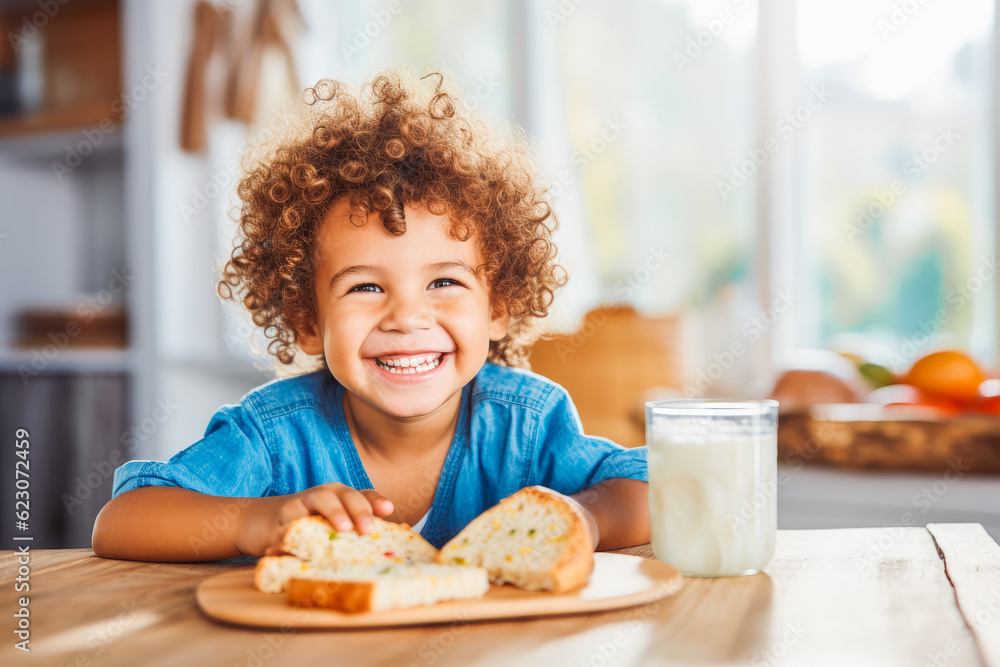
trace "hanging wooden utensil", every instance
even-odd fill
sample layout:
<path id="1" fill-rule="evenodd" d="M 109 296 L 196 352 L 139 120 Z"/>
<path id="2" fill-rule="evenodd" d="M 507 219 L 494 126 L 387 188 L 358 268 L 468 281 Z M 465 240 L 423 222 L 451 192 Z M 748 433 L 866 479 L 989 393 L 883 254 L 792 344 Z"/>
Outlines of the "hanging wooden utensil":
<path id="1" fill-rule="evenodd" d="M 194 152 L 203 151 L 206 145 L 206 71 L 215 44 L 221 36 L 221 31 L 226 21 L 227 8 L 219 7 L 207 0 L 200 0 L 195 7 L 195 18 L 194 37 L 188 62 L 187 75 L 183 100 L 180 142 L 182 149 Z"/>

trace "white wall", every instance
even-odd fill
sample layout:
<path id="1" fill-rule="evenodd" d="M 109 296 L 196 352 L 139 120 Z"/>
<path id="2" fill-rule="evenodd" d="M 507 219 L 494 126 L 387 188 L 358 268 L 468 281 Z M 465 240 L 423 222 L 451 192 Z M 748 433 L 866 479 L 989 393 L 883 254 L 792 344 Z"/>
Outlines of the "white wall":
<path id="1" fill-rule="evenodd" d="M 136 421 L 154 412 L 158 401 L 170 400 L 177 408 L 140 449 L 138 457 L 165 459 L 200 438 L 212 413 L 224 403 L 237 401 L 248 389 L 269 379 L 268 375 L 254 368 L 245 357 L 230 354 L 224 341 L 225 315 L 215 292 L 218 219 L 225 209 L 225 195 L 216 195 L 203 202 L 196 193 L 212 195 L 212 163 L 209 155 L 182 152 L 178 140 L 188 55 L 193 34 L 193 0 L 127 0 L 132 19 L 128 25 L 128 70 L 137 78 L 150 67 L 165 74 L 156 88 L 134 112 L 133 132 L 129 146 L 138 163 L 148 170 L 147 183 L 130 191 L 135 211 L 145 208 L 151 224 L 148 229 L 149 266 L 145 270 L 150 279 L 148 304 L 140 314 L 150 326 L 150 346 L 144 372 L 154 380 L 136 410 Z M 210 81 L 211 96 L 221 92 L 221 80 Z M 212 72 L 217 76 L 225 65 L 217 59 Z M 185 205 L 195 212 L 185 217 Z M 240 129 L 229 123 L 230 134 Z"/>

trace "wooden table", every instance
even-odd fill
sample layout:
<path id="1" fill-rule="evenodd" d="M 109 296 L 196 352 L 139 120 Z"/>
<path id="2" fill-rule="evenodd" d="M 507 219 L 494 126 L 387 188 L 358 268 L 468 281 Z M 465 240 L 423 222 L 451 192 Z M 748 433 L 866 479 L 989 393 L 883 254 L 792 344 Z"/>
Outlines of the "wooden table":
<path id="1" fill-rule="evenodd" d="M 523 621 L 358 631 L 262 631 L 217 623 L 201 615 L 194 602 L 194 589 L 204 578 L 253 561 L 247 558 L 207 564 L 166 564 L 105 560 L 84 549 L 34 551 L 30 563 L 30 655 L 15 649 L 12 631 L 21 594 L 13 591 L 18 572 L 17 554 L 6 550 L 0 559 L 3 612 L 0 665 L 244 665 L 251 667 L 282 665 L 499 665 L 570 666 L 708 664 L 951 667 L 978 665 L 1000 667 L 1000 548 L 978 524 L 932 524 L 926 528 L 880 528 L 779 531 L 776 551 L 764 574 L 733 579 L 687 579 L 684 588 L 674 596 L 646 606 L 608 613 Z M 648 545 L 623 551 L 652 556 Z"/>

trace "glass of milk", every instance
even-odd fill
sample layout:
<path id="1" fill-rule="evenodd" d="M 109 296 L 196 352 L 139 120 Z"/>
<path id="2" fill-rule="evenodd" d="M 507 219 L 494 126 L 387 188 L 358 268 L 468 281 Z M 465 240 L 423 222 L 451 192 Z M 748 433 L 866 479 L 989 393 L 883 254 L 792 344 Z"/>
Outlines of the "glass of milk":
<path id="1" fill-rule="evenodd" d="M 657 559 L 678 568 L 685 576 L 724 577 L 759 573 L 773 554 L 776 530 L 777 401 L 672 400 L 646 402 L 646 441 L 648 445 L 649 493 L 652 547 Z"/>

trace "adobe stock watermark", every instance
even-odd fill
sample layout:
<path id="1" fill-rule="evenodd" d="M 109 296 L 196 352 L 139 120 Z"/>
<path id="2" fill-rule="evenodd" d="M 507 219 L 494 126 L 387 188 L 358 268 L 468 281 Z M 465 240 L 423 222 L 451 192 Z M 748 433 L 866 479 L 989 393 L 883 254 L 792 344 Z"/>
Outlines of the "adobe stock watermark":
<path id="1" fill-rule="evenodd" d="M 234 527 L 243 510 L 250 506 L 253 499 L 246 497 L 229 498 L 230 502 L 220 503 L 220 510 L 211 520 L 203 519 L 201 523 L 201 532 L 197 535 L 188 535 L 188 544 L 195 556 L 199 557 L 203 549 L 209 548 L 214 541 Z"/>
<path id="2" fill-rule="evenodd" d="M 614 118 L 606 119 L 602 127 L 589 142 L 575 150 L 572 157 L 577 173 L 581 175 L 608 150 L 609 146 L 616 142 L 629 127 L 620 117 L 616 116 Z M 575 181 L 575 174 L 569 169 L 564 169 L 559 172 L 554 180 L 550 189 L 553 199 L 557 199 L 565 188 Z"/>
<path id="3" fill-rule="evenodd" d="M 37 0 L 36 5 L 39 9 L 29 15 L 27 14 L 22 17 L 18 32 L 9 32 L 7 37 L 15 53 L 20 53 L 24 43 L 36 37 L 59 12 L 61 8 L 70 2 L 70 0 Z"/>
<path id="4" fill-rule="evenodd" d="M 768 667 L 779 663 L 788 653 L 790 648 L 798 644 L 801 639 L 809 629 L 799 620 L 786 622 L 784 632 L 770 646 L 754 655 L 750 662 L 751 667 Z"/>
<path id="5" fill-rule="evenodd" d="M 49 332 L 47 336 L 51 342 L 39 348 L 32 349 L 30 362 L 17 364 L 17 372 L 26 387 L 34 377 L 39 376 L 82 331 L 81 323 L 88 324 L 101 312 L 113 303 L 116 297 L 123 294 L 130 283 L 134 280 L 135 276 L 128 273 L 126 267 L 113 271 L 107 287 L 86 299 L 76 307 L 73 317 L 69 319 L 61 331 Z"/>
<path id="6" fill-rule="evenodd" d="M 928 0 L 904 0 L 903 2 L 893 4 L 889 16 L 878 20 L 877 25 L 884 42 L 888 42 L 891 36 L 907 25 L 923 6 L 927 4 Z"/>
<path id="7" fill-rule="evenodd" d="M 747 353 L 750 348 L 749 344 L 756 343 L 778 320 L 780 316 L 790 312 L 799 297 L 790 291 L 778 290 L 768 307 L 758 315 L 749 318 L 742 323 L 739 329 L 740 336 L 731 341 L 724 349 L 713 353 L 711 362 L 697 372 L 693 383 L 686 383 L 683 388 L 684 395 L 689 398 L 700 397 L 718 380 L 735 365 L 736 361 Z"/>
<path id="8" fill-rule="evenodd" d="M 946 667 L 951 663 L 951 659 L 957 656 L 962 652 L 957 642 L 950 640 L 946 642 L 941 651 L 927 652 L 927 660 L 920 667 Z M 963 627 L 959 633 L 963 636 L 968 636 L 968 630 Z"/>
<path id="9" fill-rule="evenodd" d="M 997 255 L 982 259 L 969 277 L 964 281 L 952 287 L 945 295 L 945 301 L 951 307 L 938 309 L 932 318 L 918 321 L 919 330 L 906 338 L 899 344 L 886 351 L 886 361 L 897 368 L 903 368 L 909 365 L 955 315 L 965 308 L 984 287 L 989 286 L 1000 271 L 1000 264 L 997 260 Z"/>
<path id="10" fill-rule="evenodd" d="M 389 0 L 383 8 L 370 10 L 367 22 L 356 27 L 351 41 L 342 43 L 340 47 L 341 52 L 348 64 L 352 64 L 352 59 L 360 54 L 372 44 L 391 23 L 395 17 L 403 11 L 404 6 L 402 0 Z"/>
<path id="11" fill-rule="evenodd" d="M 729 197 L 745 185 L 769 160 L 783 145 L 793 138 L 796 133 L 830 100 L 832 95 L 825 84 L 810 87 L 810 93 L 803 102 L 790 112 L 783 115 L 774 125 L 776 135 L 770 136 L 762 142 L 761 146 L 748 150 L 747 157 L 737 164 L 732 165 L 728 181 L 718 180 L 715 187 L 723 202 L 728 201 Z"/>
<path id="12" fill-rule="evenodd" d="M 642 629 L 648 625 L 661 610 L 665 604 L 672 600 L 669 596 L 675 589 L 660 582 L 656 593 L 665 593 L 651 603 L 631 608 L 625 612 L 622 620 L 623 628 L 614 630 L 606 640 L 594 642 L 592 651 L 588 657 L 579 659 L 573 664 L 580 667 L 606 667 L 617 664 L 616 659 L 620 652 Z"/>
<path id="13" fill-rule="evenodd" d="M 127 452 L 133 452 L 140 442 L 144 442 L 158 430 L 160 426 L 172 417 L 181 406 L 168 397 L 157 400 L 151 414 L 138 424 L 134 425 L 120 435 L 119 442 L 122 448 L 111 451 L 105 459 L 91 462 L 92 470 L 83 477 L 76 477 L 73 495 L 63 492 L 61 499 L 68 514 L 72 516 L 93 493 L 97 491 L 106 480 L 113 477 L 115 469 L 128 460 Z"/>
<path id="14" fill-rule="evenodd" d="M 494 79 L 493 75 L 485 76 L 482 75 L 477 78 L 476 87 L 473 89 L 471 97 L 467 95 L 462 98 L 466 106 L 472 109 L 478 109 L 482 103 L 488 100 L 501 86 L 501 81 Z"/>
<path id="15" fill-rule="evenodd" d="M 208 180 L 200 187 L 193 188 L 192 198 L 186 203 L 179 204 L 179 213 L 182 220 L 186 223 L 190 223 L 195 219 L 197 214 L 207 209 L 211 202 L 231 186 L 242 169 L 240 157 L 233 157 L 225 162 L 222 169 L 212 172 Z M 246 153 L 251 144 L 265 144 L 273 138 L 277 130 L 285 123 L 288 117 L 283 111 L 272 115 L 267 126 L 260 130 L 255 136 L 244 139 L 235 150 L 236 154 L 240 156 Z"/>
<path id="16" fill-rule="evenodd" d="M 691 65 L 725 33 L 728 27 L 737 22 L 738 14 L 749 8 L 754 4 L 751 0 L 731 0 L 736 10 L 727 8 L 720 11 L 718 15 L 705 21 L 701 30 L 687 40 L 684 48 L 680 51 L 675 50 L 672 55 L 678 73 L 683 73 L 685 68 Z"/>
<path id="17" fill-rule="evenodd" d="M 638 290 L 648 283 L 652 276 L 665 266 L 672 256 L 662 245 L 650 248 L 644 261 L 631 271 L 622 276 L 615 284 L 615 291 L 622 296 L 621 300 L 607 300 L 592 311 L 592 317 L 586 320 L 580 329 L 567 339 L 559 341 L 555 346 L 561 362 L 565 362 L 568 357 L 580 349 L 607 321 L 608 311 L 619 307 L 620 303 L 629 299 Z"/>
<path id="18" fill-rule="evenodd" d="M 242 664 L 246 667 L 261 667 L 269 660 L 285 645 L 286 637 L 295 634 L 298 628 L 297 624 L 310 616 L 311 610 L 300 607 L 294 607 L 294 621 L 286 621 L 277 628 L 277 632 L 258 633 L 254 635 L 260 639 L 253 645 L 247 647 L 245 660 Z M 234 666 L 239 664 L 234 662 Z"/>
<path id="19" fill-rule="evenodd" d="M 787 484 L 791 479 L 793 474 L 799 471 L 821 451 L 824 443 L 834 435 L 834 431 L 828 422 L 820 422 L 816 433 L 809 438 L 804 445 L 786 453 L 782 463 L 790 469 L 791 474 L 783 468 L 778 469 L 773 483 L 766 482 L 749 497 L 741 498 L 736 509 L 727 514 L 727 522 L 730 528 L 735 529 L 743 526 L 752 521 L 757 521 L 760 510 L 769 507 L 772 500 L 776 499 L 779 489 Z"/>
<path id="20" fill-rule="evenodd" d="M 91 657 L 98 657 L 106 651 L 108 646 L 124 634 L 129 628 L 135 624 L 139 617 L 139 612 L 136 608 L 136 603 L 134 599 L 129 603 L 121 602 L 122 611 L 112 620 L 105 624 L 90 635 L 87 640 L 87 646 L 92 652 Z M 87 654 L 81 653 L 73 664 L 80 664 L 79 657 L 87 658 Z"/>
<path id="21" fill-rule="evenodd" d="M 581 6 L 587 2 L 587 0 L 560 0 L 555 10 L 546 10 L 545 17 L 550 30 L 554 30 L 557 26 L 570 18 L 577 10 Z"/>
<path id="22" fill-rule="evenodd" d="M 421 667 L 421 665 L 431 665 L 435 663 L 467 632 L 471 618 L 468 609 L 464 608 L 456 613 L 455 620 L 436 636 L 425 640 L 417 647 L 416 654 L 420 660 L 410 662 L 408 667 Z"/>
<path id="23" fill-rule="evenodd" d="M 848 240 L 853 242 L 865 235 L 878 219 L 886 213 L 909 188 L 909 186 L 920 181 L 942 155 L 950 149 L 960 137 L 951 126 L 937 128 L 935 138 L 930 145 L 919 153 L 913 155 L 903 164 L 902 172 L 906 180 L 895 178 L 885 190 L 873 192 L 873 200 L 858 209 L 854 221 L 843 228 Z"/>
<path id="24" fill-rule="evenodd" d="M 981 634 L 1000 616 L 1000 591 L 994 589 L 989 599 L 978 609 L 966 609 L 963 604 L 962 616 L 966 622 L 960 625 L 957 633 L 960 638 L 967 639 L 974 633 Z M 948 640 L 940 650 L 926 653 L 927 659 L 920 667 L 947 667 L 953 659 L 961 653 L 961 648 L 955 640 Z M 980 642 L 979 638 L 973 638 L 973 644 Z M 986 565 L 987 568 L 992 566 Z"/>
<path id="25" fill-rule="evenodd" d="M 105 117 L 100 120 L 96 128 L 87 128 L 81 131 L 82 139 L 75 144 L 66 145 L 66 158 L 62 162 L 52 161 L 51 166 L 59 182 L 63 181 L 64 176 L 71 173 L 83 163 L 84 159 L 92 153 L 117 126 L 113 117 Z M 123 121 L 169 76 L 157 66 L 147 66 L 142 80 L 128 91 L 112 102 L 111 109 L 115 117 Z"/>
<path id="26" fill-rule="evenodd" d="M 906 528 L 918 526 L 918 516 L 912 511 L 906 511 L 901 514 L 899 521 L 893 525 L 884 526 L 885 530 L 874 540 L 869 540 L 868 548 L 862 557 L 853 561 L 859 572 L 863 572 L 872 567 L 876 567 L 903 535 Z M 962 464 L 961 457 L 947 462 L 948 469 L 942 476 L 913 495 L 910 504 L 921 515 L 925 515 L 946 496 L 952 487 L 957 483 L 971 470 L 971 466 Z"/>
<path id="27" fill-rule="evenodd" d="M 179 204 L 178 211 L 181 218 L 187 225 L 196 220 L 198 215 L 204 211 L 222 194 L 229 192 L 229 188 L 234 185 L 242 169 L 241 157 L 234 157 L 226 161 L 222 168 L 212 172 L 207 180 L 199 187 L 193 187 L 191 198 L 186 202 Z M 498 91 L 502 84 L 492 76 L 479 76 L 471 95 L 462 96 L 462 100 L 470 109 L 477 109 Z M 287 121 L 287 113 L 281 112 L 272 117 L 267 127 L 259 131 L 254 137 L 243 140 L 236 148 L 235 155 L 241 156 L 246 153 L 251 144 L 262 144 L 268 142 L 279 128 Z"/>

